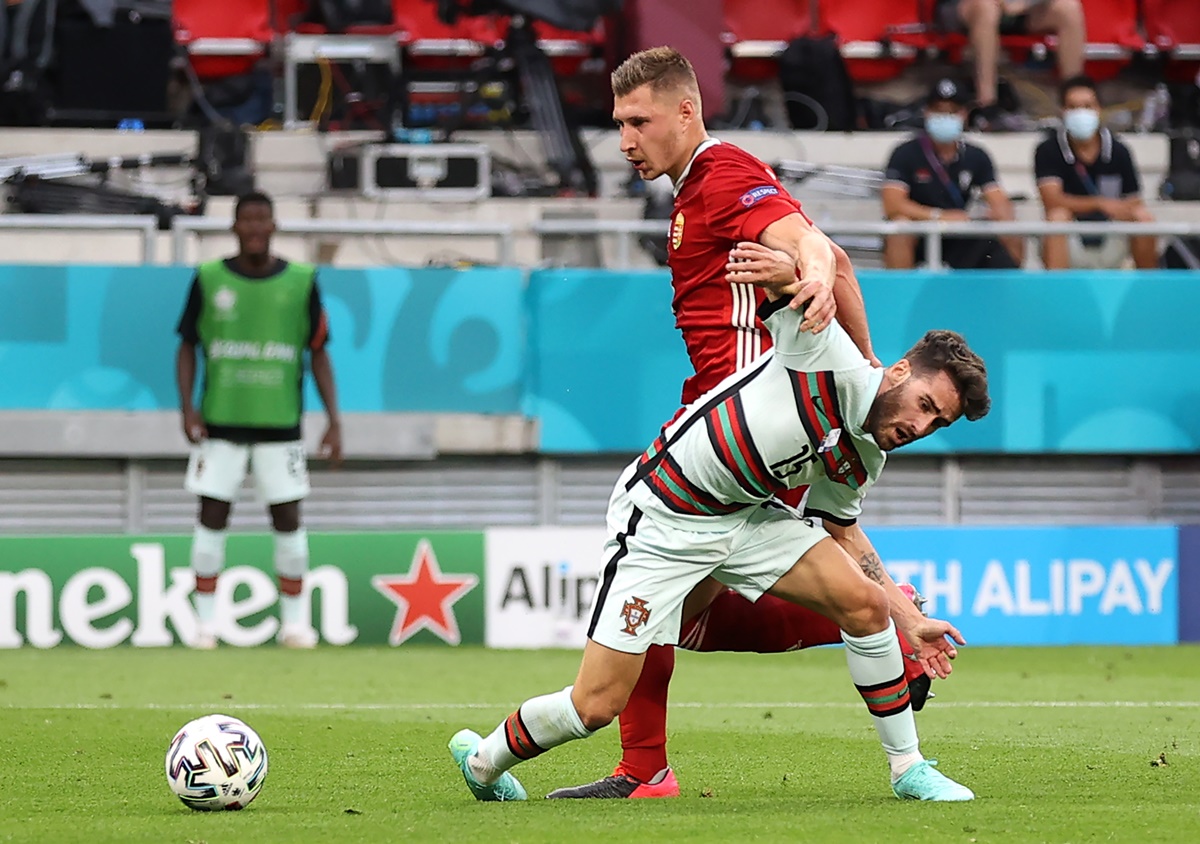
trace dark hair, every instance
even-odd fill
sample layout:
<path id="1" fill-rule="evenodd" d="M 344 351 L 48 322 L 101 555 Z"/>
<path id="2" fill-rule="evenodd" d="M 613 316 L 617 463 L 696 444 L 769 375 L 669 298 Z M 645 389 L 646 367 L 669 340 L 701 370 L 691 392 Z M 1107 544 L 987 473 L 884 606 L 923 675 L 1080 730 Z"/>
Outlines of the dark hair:
<path id="1" fill-rule="evenodd" d="M 265 204 L 273 213 L 273 201 L 266 193 L 256 190 L 240 195 L 236 202 L 234 212 L 234 220 L 238 218 L 243 208 L 248 205 L 259 204 Z"/>
<path id="2" fill-rule="evenodd" d="M 648 85 L 655 91 L 679 89 L 694 97 L 699 98 L 699 88 L 694 69 L 689 60 L 673 47 L 654 47 L 631 55 L 611 73 L 611 82 L 613 94 L 618 97 L 626 96 L 643 85 Z"/>
<path id="3" fill-rule="evenodd" d="M 1060 100 L 1060 104 L 1065 104 L 1067 93 L 1071 90 L 1078 88 L 1085 88 L 1089 89 L 1098 96 L 1098 90 L 1095 81 L 1089 76 L 1085 74 L 1080 74 L 1068 78 L 1062 81 L 1059 88 Z"/>
<path id="4" fill-rule="evenodd" d="M 982 359 L 969 348 L 964 338 L 958 333 L 948 330 L 930 330 L 904 355 L 916 373 L 928 373 L 945 372 L 951 379 L 962 401 L 964 415 L 971 421 L 976 421 L 986 415 L 990 408 L 986 367 Z"/>

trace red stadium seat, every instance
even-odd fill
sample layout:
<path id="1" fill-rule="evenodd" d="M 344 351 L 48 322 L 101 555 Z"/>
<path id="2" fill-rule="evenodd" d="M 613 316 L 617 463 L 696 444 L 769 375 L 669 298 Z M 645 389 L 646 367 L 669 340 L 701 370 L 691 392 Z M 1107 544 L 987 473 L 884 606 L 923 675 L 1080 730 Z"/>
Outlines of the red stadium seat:
<path id="1" fill-rule="evenodd" d="M 486 46 L 498 40 L 500 36 L 494 16 L 460 16 L 454 25 L 449 25 L 439 19 L 437 13 L 437 3 L 432 0 L 393 0 L 393 7 L 399 32 L 400 42 L 410 56 L 469 56 L 480 55 Z"/>
<path id="2" fill-rule="evenodd" d="M 824 0 L 821 6 L 824 28 L 837 34 L 851 77 L 860 82 L 879 81 L 897 76 L 916 57 L 916 50 L 898 36 L 919 26 L 922 19 L 918 0 L 857 0 L 849 3 L 842 0 Z"/>
<path id="3" fill-rule="evenodd" d="M 894 77 L 916 54 L 916 50 L 893 36 L 895 30 L 909 28 L 920 21 L 918 0 L 771 0 L 724 0 L 725 30 L 722 36 L 734 60 L 734 71 L 737 76 L 763 77 L 778 73 L 774 61 L 792 39 L 809 34 L 836 33 L 852 77 L 858 81 L 872 81 Z"/>
<path id="4" fill-rule="evenodd" d="M 174 0 L 172 14 L 176 42 L 187 48 L 197 75 L 204 79 L 218 78 L 247 72 L 264 53 L 273 36 L 270 18 L 270 0 L 243 0 L 237 3 L 215 3 L 210 0 Z"/>
<path id="5" fill-rule="evenodd" d="M 1161 51 L 1170 53 L 1173 57 L 1188 60 L 1200 59 L 1200 5 L 1194 0 L 1143 0 L 1143 17 L 1148 41 Z"/>

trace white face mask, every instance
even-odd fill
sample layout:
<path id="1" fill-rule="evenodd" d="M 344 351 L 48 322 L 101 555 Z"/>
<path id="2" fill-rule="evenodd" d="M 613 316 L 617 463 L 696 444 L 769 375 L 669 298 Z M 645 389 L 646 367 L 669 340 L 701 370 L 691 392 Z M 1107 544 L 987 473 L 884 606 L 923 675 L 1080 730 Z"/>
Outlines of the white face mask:
<path id="1" fill-rule="evenodd" d="M 949 143 L 957 141 L 963 134 L 963 119 L 959 114 L 937 113 L 927 114 L 925 121 L 925 129 L 933 141 L 940 143 Z"/>
<path id="2" fill-rule="evenodd" d="M 1063 120 L 1065 128 L 1070 137 L 1076 140 L 1083 141 L 1092 138 L 1098 131 L 1100 120 L 1099 114 L 1091 108 L 1076 108 L 1064 111 Z"/>

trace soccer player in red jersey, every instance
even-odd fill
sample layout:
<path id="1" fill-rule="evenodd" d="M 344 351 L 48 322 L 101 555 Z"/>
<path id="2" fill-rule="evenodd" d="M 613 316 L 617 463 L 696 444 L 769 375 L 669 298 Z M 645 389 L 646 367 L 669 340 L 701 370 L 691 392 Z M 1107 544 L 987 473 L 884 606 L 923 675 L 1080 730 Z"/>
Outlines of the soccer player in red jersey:
<path id="1" fill-rule="evenodd" d="M 805 312 L 805 327 L 821 331 L 835 316 L 868 361 L 881 367 L 872 350 L 861 291 L 847 254 L 815 227 L 768 166 L 746 151 L 708 136 L 703 121 L 698 84 L 690 62 L 673 48 L 661 47 L 634 54 L 613 72 L 614 113 L 623 154 L 644 181 L 666 175 L 674 183 L 675 203 L 670 224 L 668 258 L 672 277 L 674 314 L 695 371 L 683 384 L 682 404 L 687 405 L 770 348 L 770 337 L 755 314 L 765 292 L 752 284 L 730 283 L 739 269 L 760 278 L 798 276 L 801 280 L 837 277 L 832 292 L 822 283 L 806 284 L 797 298 L 812 299 Z M 838 627 L 822 615 L 767 594 L 754 603 L 712 581 L 706 595 L 695 594 L 688 607 L 701 611 L 681 628 L 681 646 L 691 650 L 772 653 L 843 642 Z M 666 757 L 666 714 L 668 685 L 674 668 L 674 649 L 657 645 L 650 648 L 637 685 L 620 719 L 623 756 L 613 775 L 585 785 L 553 791 L 550 798 L 629 798 L 678 796 L 680 787 Z M 911 658 L 905 661 L 915 711 L 923 706 L 934 670 Z M 790 491 L 785 503 L 798 508 L 804 488 Z M 901 639 L 902 652 L 912 654 L 912 649 Z"/>

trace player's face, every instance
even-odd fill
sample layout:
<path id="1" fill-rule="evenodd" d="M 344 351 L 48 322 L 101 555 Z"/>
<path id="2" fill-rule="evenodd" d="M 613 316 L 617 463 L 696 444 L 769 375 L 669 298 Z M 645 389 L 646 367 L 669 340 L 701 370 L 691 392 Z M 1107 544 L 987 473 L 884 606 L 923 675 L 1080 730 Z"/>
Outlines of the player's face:
<path id="1" fill-rule="evenodd" d="M 233 230 L 238 240 L 240 252 L 249 257 L 260 257 L 269 254 L 271 237 L 275 230 L 272 207 L 263 202 L 252 202 L 242 206 L 234 221 Z"/>
<path id="2" fill-rule="evenodd" d="M 942 371 L 930 374 L 914 374 L 905 361 L 890 368 L 881 391 L 877 396 L 867 416 L 865 427 L 882 450 L 890 451 L 923 438 L 937 430 L 951 424 L 962 415 L 961 399 L 950 377 Z"/>
<path id="3" fill-rule="evenodd" d="M 613 117 L 620 133 L 620 147 L 623 154 L 643 180 L 650 181 L 665 173 L 677 176 L 685 165 L 688 152 L 684 143 L 684 133 L 691 116 L 690 100 L 680 101 L 679 95 L 666 91 L 655 94 L 649 85 L 643 85 L 626 95 L 615 99 Z"/>

